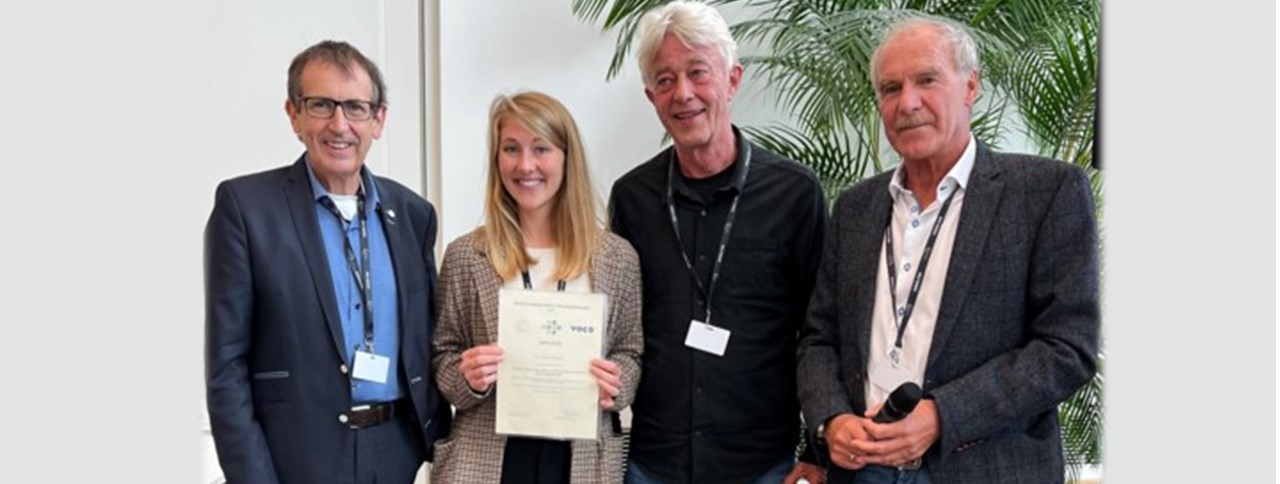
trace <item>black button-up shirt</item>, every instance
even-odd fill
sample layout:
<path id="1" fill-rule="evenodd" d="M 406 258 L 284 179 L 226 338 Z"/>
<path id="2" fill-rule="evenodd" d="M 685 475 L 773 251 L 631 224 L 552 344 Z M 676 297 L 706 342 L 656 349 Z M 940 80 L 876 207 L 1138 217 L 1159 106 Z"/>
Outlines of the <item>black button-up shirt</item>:
<path id="1" fill-rule="evenodd" d="M 795 346 L 814 282 L 827 217 L 826 204 L 820 184 L 811 169 L 748 142 L 737 130 L 738 156 L 719 189 L 696 190 L 674 169 L 671 179 L 680 237 L 675 236 L 667 203 L 668 167 L 677 161 L 672 147 L 621 177 L 613 186 L 609 202 L 612 229 L 631 243 L 640 255 L 643 283 L 643 319 L 645 343 L 641 381 L 633 409 L 630 456 L 652 476 L 673 482 L 734 482 L 754 478 L 793 455 L 801 436 L 795 378 Z M 704 320 L 708 303 L 681 255 L 682 249 L 711 298 L 712 324 L 732 332 L 722 358 L 684 345 L 691 320 Z M 708 287 L 725 223 L 735 196 L 741 195 L 715 289 Z M 749 152 L 751 157 L 746 180 L 739 186 L 740 175 Z M 705 201 L 698 191 L 711 193 Z"/>

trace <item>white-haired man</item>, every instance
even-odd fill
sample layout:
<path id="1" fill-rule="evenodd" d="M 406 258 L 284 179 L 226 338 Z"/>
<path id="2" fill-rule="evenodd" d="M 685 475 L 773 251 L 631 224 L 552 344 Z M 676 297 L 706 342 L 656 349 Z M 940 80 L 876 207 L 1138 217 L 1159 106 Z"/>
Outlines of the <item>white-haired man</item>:
<path id="1" fill-rule="evenodd" d="M 701 3 L 673 2 L 650 11 L 640 22 L 638 58 L 647 96 L 674 144 L 619 179 L 614 185 L 610 200 L 612 229 L 632 243 L 641 258 L 644 300 L 643 315 L 645 341 L 641 381 L 635 402 L 627 482 L 710 482 L 793 483 L 803 477 L 816 484 L 824 478 L 810 451 L 796 459 L 796 446 L 801 440 L 800 414 L 795 389 L 795 345 L 813 284 L 826 220 L 826 202 L 817 178 L 808 168 L 769 152 L 749 141 L 730 121 L 730 104 L 740 85 L 743 69 L 736 60 L 736 45 L 718 11 Z"/>
<path id="2" fill-rule="evenodd" d="M 897 169 L 856 184 L 841 195 L 836 203 L 799 352 L 799 391 L 804 412 L 826 450 L 830 482 L 882 483 L 975 482 L 1062 482 L 1064 475 L 1057 405 L 1093 376 L 1098 345 L 1099 307 L 1096 223 L 1089 182 L 1081 169 L 1050 159 L 994 152 L 970 133 L 970 117 L 980 84 L 975 42 L 962 26 L 940 19 L 918 17 L 891 28 L 872 58 L 872 74 L 885 133 L 902 162 Z M 906 417 L 890 424 L 872 421 L 890 393 L 907 382 L 921 386 L 924 397 Z"/>

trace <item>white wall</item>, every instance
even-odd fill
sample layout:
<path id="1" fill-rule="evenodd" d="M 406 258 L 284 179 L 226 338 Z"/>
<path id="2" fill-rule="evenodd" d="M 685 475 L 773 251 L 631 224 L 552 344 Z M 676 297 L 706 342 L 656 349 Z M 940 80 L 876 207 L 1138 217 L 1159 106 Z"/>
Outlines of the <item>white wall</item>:
<path id="1" fill-rule="evenodd" d="M 211 207 L 214 183 L 224 178 L 292 163 L 305 149 L 293 134 L 284 112 L 286 72 L 289 63 L 298 52 L 322 39 L 347 40 L 376 62 L 386 78 L 389 102 L 388 119 L 383 138 L 374 144 L 367 161 L 372 171 L 393 177 L 413 188 L 422 190 L 421 107 L 422 93 L 418 73 L 417 23 L 418 3 L 404 0 L 356 2 L 341 0 L 225 0 L 210 9 L 203 26 L 213 44 L 208 69 L 214 88 L 209 113 L 219 128 L 219 134 L 230 138 L 238 149 L 204 153 L 210 163 L 201 163 L 208 185 L 204 192 L 205 212 Z"/>

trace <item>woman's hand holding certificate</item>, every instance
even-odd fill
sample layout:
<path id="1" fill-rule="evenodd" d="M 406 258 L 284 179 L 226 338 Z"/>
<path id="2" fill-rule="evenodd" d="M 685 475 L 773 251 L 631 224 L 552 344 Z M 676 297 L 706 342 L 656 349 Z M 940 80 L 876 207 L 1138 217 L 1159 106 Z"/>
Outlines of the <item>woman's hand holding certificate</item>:
<path id="1" fill-rule="evenodd" d="M 496 380 L 498 368 L 503 358 L 503 351 L 497 344 L 475 346 L 462 352 L 459 368 L 472 391 L 478 394 L 485 394 Z"/>

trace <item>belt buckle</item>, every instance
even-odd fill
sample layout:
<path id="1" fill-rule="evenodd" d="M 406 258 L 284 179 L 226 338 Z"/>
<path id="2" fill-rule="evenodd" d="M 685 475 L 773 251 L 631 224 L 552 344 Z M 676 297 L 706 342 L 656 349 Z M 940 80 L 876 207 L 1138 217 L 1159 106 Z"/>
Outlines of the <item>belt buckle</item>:
<path id="1" fill-rule="evenodd" d="M 922 464 L 922 458 L 917 458 L 901 466 L 898 466 L 898 470 L 910 470 L 912 471 L 920 469 Z"/>
<path id="2" fill-rule="evenodd" d="M 367 413 L 371 411 L 374 407 L 370 404 L 364 404 L 351 407 L 349 414 L 349 421 L 348 427 L 354 430 L 358 430 L 369 427 L 376 423 L 369 421 L 376 419 L 376 415 L 369 417 Z"/>

